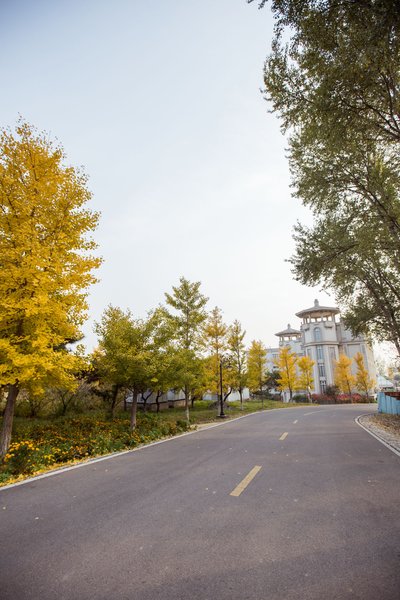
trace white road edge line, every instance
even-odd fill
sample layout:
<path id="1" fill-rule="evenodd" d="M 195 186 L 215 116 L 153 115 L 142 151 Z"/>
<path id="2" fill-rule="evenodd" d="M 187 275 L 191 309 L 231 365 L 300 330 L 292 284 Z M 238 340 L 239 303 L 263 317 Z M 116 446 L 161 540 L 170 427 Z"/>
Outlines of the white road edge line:
<path id="1" fill-rule="evenodd" d="M 272 413 L 302 408 L 304 407 L 290 407 L 263 411 L 259 411 L 234 418 L 196 430 L 191 431 L 161 440 L 156 441 L 139 447 L 110 454 L 82 462 L 78 464 L 59 468 L 15 483 L 0 487 L 0 493 L 4 490 L 34 482 L 46 478 L 62 474 L 66 472 L 87 466 L 93 465 L 95 463 L 111 459 L 127 454 L 139 451 L 162 443 L 174 441 L 183 437 L 211 429 L 217 427 L 223 426 L 241 419 L 250 417 L 259 414 L 259 412 L 268 413 Z"/>
<path id="2" fill-rule="evenodd" d="M 359 416 L 355 418 L 355 422 L 368 433 L 376 439 L 394 453 L 398 456 L 400 456 L 400 452 L 381 438 L 375 434 L 359 422 L 359 419 L 363 416 L 367 416 L 375 413 L 366 413 L 364 414 Z"/>

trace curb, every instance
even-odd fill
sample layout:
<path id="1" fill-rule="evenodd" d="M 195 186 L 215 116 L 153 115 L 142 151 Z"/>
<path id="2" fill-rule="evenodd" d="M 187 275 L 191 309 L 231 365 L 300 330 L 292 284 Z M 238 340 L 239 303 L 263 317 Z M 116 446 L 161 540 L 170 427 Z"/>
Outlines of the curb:
<path id="1" fill-rule="evenodd" d="M 208 424 L 200 429 L 197 429 L 142 445 L 136 448 L 113 453 L 80 462 L 80 463 L 58 468 L 35 476 L 30 477 L 21 481 L 3 486 L 0 486 L 0 493 L 5 490 L 37 481 L 46 478 L 58 475 L 73 470 L 94 464 L 95 463 L 111 459 L 127 454 L 133 453 L 159 444 L 176 440 L 183 437 L 211 429 L 217 427 L 223 426 L 241 419 L 257 415 L 261 412 L 265 413 L 269 413 L 288 410 L 288 408 L 278 408 L 261 411 L 257 411 L 225 420 L 220 423 L 214 423 Z M 292 408 L 305 408 L 293 406 Z"/>

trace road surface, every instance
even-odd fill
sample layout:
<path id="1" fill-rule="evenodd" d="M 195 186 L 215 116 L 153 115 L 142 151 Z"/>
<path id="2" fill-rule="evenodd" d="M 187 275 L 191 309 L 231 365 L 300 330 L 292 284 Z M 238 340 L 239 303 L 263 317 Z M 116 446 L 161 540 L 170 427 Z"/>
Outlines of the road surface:
<path id="1" fill-rule="evenodd" d="M 259 413 L 146 448 L 9 489 L 0 490 L 0 596 L 2 600 L 249 600 L 398 600 L 400 596 L 400 458 L 358 426 L 354 420 L 356 416 L 376 409 L 371 406 L 304 407 Z"/>

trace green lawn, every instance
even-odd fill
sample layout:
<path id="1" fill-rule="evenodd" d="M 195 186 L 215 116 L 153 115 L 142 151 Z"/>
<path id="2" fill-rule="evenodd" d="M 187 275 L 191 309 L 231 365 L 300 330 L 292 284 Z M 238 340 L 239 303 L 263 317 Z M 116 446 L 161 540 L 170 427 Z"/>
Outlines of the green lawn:
<path id="1" fill-rule="evenodd" d="M 5 485 L 33 475 L 94 457 L 132 448 L 163 438 L 179 434 L 188 430 L 183 407 L 162 411 L 158 414 L 138 412 L 137 429 L 131 434 L 129 430 L 129 413 L 120 411 L 114 421 L 108 420 L 103 412 L 80 415 L 73 415 L 49 419 L 41 418 L 31 419 L 16 417 L 14 423 L 12 443 L 5 461 L 0 468 L 0 485 Z M 198 401 L 190 412 L 191 426 L 218 421 L 219 408 L 207 402 Z M 242 411 L 239 402 L 230 404 L 224 409 L 228 419 L 262 410 L 262 403 L 258 400 L 244 402 Z M 296 406 L 265 399 L 264 410 Z"/>

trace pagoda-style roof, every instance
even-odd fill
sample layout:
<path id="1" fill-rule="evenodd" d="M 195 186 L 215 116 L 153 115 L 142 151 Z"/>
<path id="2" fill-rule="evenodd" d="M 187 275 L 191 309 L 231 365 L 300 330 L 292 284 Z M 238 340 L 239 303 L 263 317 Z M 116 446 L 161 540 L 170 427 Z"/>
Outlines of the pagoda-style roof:
<path id="1" fill-rule="evenodd" d="M 300 318 L 307 316 L 321 316 L 326 315 L 339 314 L 340 312 L 339 308 L 335 307 L 320 306 L 319 301 L 315 299 L 314 306 L 296 313 L 296 316 Z"/>
<path id="2" fill-rule="evenodd" d="M 287 329 L 277 333 L 275 335 L 279 337 L 284 336 L 295 336 L 293 335 L 299 336 L 301 335 L 301 331 L 291 328 L 290 324 L 288 324 L 287 327 Z"/>

